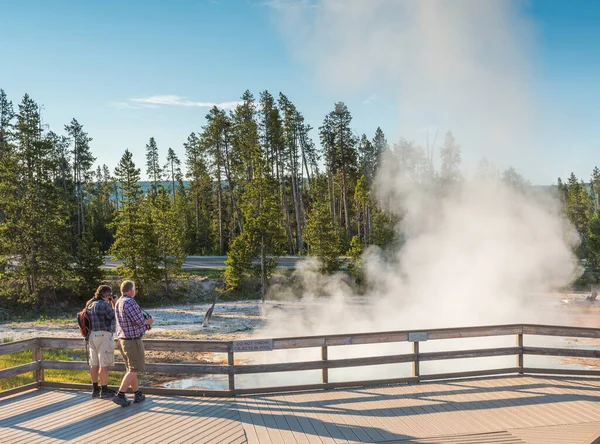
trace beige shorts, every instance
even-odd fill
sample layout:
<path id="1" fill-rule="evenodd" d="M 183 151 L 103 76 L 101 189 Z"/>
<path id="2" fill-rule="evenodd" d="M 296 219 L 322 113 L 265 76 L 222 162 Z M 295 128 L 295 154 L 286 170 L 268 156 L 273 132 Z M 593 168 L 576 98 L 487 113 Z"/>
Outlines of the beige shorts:
<path id="1" fill-rule="evenodd" d="M 91 331 L 89 338 L 90 365 L 93 366 L 108 367 L 114 364 L 114 344 L 113 335 L 111 332 L 103 331 Z"/>
<path id="2" fill-rule="evenodd" d="M 145 365 L 145 352 L 142 339 L 119 339 L 119 342 L 123 358 L 127 371 L 134 372 L 140 372 L 144 371 Z"/>

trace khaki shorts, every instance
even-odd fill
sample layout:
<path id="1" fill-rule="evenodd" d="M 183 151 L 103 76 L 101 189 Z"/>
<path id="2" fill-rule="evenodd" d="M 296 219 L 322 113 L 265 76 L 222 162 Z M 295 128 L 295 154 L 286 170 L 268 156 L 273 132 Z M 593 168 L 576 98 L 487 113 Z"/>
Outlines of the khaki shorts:
<path id="1" fill-rule="evenodd" d="M 134 372 L 140 372 L 144 371 L 145 365 L 145 353 L 142 339 L 119 339 L 119 342 L 123 358 L 127 371 Z"/>
<path id="2" fill-rule="evenodd" d="M 108 367 L 114 364 L 114 346 L 113 333 L 106 331 L 91 331 L 89 338 L 90 365 L 93 366 Z"/>

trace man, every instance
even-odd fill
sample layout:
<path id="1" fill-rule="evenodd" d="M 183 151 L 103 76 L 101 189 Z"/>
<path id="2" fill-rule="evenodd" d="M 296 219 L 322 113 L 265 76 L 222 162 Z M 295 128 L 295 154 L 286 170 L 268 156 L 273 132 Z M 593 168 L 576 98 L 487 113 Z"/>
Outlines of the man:
<path id="1" fill-rule="evenodd" d="M 136 294 L 136 289 L 134 281 L 126 280 L 120 286 L 122 297 L 118 299 L 115 306 L 116 322 L 116 331 L 127 372 L 124 376 L 117 395 L 112 399 L 115 403 L 124 407 L 130 405 L 131 401 L 126 398 L 125 393 L 130 386 L 134 392 L 134 403 L 139 403 L 145 400 L 145 395 L 139 390 L 137 376 L 138 372 L 143 371 L 145 364 L 145 355 L 142 337 L 153 322 L 153 318 L 145 319 L 140 307 L 134 299 Z"/>
<path id="2" fill-rule="evenodd" d="M 88 339 L 89 343 L 90 373 L 93 388 L 92 397 L 96 398 L 109 399 L 113 398 L 117 393 L 113 390 L 107 387 L 109 366 L 113 365 L 114 361 L 114 343 L 113 334 L 115 331 L 115 313 L 111 305 L 112 301 L 112 292 L 111 287 L 104 285 L 100 285 L 96 291 L 95 296 L 86 303 L 87 311 L 91 321 L 91 331 Z"/>

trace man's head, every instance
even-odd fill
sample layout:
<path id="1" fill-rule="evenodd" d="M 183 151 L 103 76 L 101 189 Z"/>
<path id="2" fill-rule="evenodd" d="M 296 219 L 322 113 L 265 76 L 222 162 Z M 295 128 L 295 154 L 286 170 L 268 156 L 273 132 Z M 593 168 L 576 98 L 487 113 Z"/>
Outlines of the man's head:
<path id="1" fill-rule="evenodd" d="M 106 285 L 100 285 L 97 289 L 95 293 L 95 297 L 97 298 L 101 298 L 106 300 L 107 298 L 112 297 L 112 290 L 110 286 Z"/>
<path id="2" fill-rule="evenodd" d="M 132 280 L 127 280 L 122 282 L 120 287 L 121 293 L 122 295 L 126 295 L 132 297 L 134 297 L 136 293 L 136 289 L 135 284 Z"/>

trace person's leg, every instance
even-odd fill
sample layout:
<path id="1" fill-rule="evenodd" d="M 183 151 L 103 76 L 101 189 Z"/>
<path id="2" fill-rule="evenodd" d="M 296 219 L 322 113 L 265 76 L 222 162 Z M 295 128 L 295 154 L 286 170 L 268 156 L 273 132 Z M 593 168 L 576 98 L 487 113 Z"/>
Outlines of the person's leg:
<path id="1" fill-rule="evenodd" d="M 98 382 L 99 375 L 100 361 L 98 353 L 98 348 L 97 337 L 96 332 L 92 332 L 88 340 L 89 352 L 90 374 L 90 378 L 93 386 L 92 397 L 96 397 L 100 396 L 100 388 Z"/>
<path id="2" fill-rule="evenodd" d="M 108 377 L 109 367 L 107 366 L 105 367 L 100 367 L 99 372 L 99 377 L 100 385 L 102 386 L 106 386 L 108 382 Z"/>
<path id="3" fill-rule="evenodd" d="M 94 365 L 90 367 L 90 374 L 92 383 L 98 383 L 99 377 L 99 365 Z"/>
<path id="4" fill-rule="evenodd" d="M 102 387 L 102 392 L 108 392 L 107 384 L 108 382 L 108 375 L 109 367 L 114 364 L 114 344 L 113 337 L 112 333 L 106 332 L 102 332 L 102 342 L 101 347 L 98 351 L 99 359 L 100 363 L 99 376 L 100 383 Z"/>
<path id="5" fill-rule="evenodd" d="M 119 389 L 119 392 L 125 393 L 130 386 L 134 392 L 138 390 L 137 373 L 137 372 L 128 371 L 125 375 L 121 383 L 121 385 Z"/>

